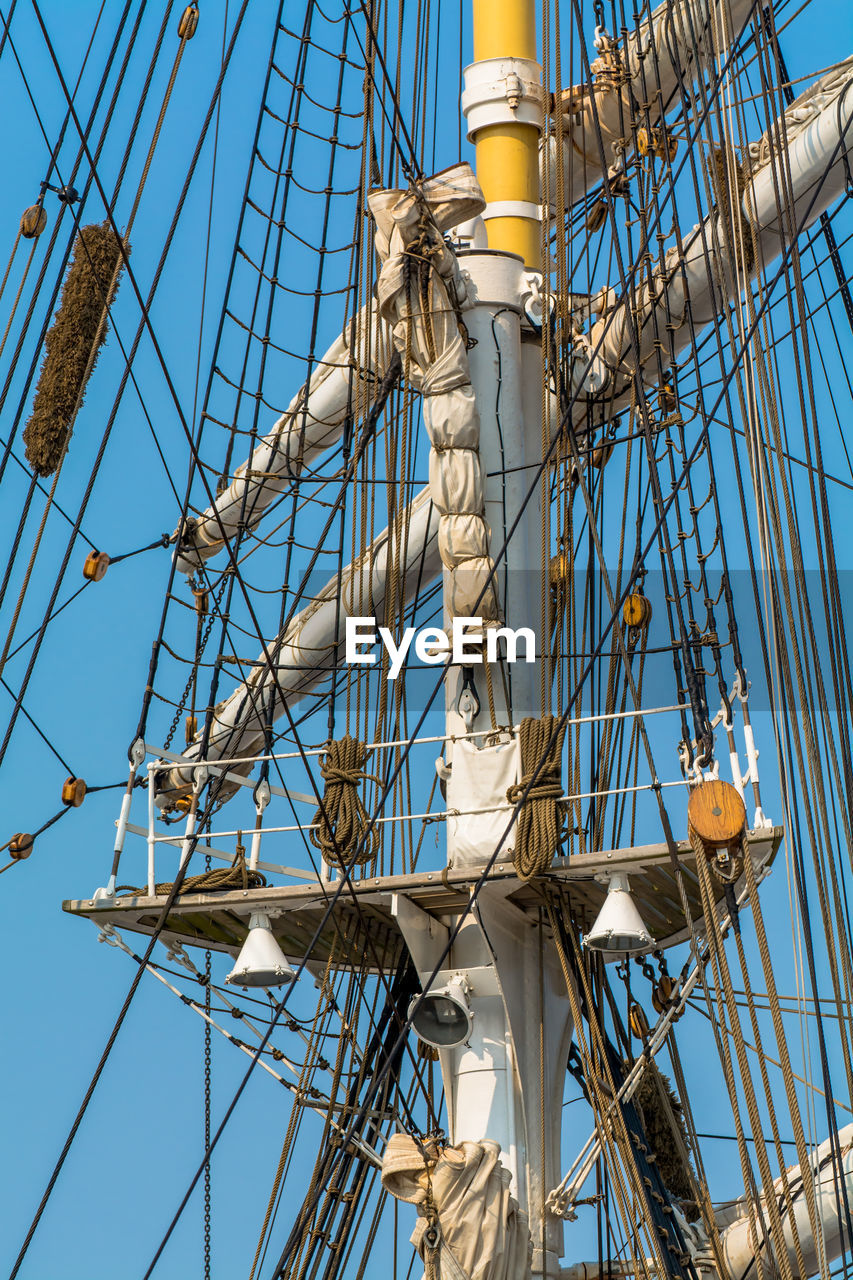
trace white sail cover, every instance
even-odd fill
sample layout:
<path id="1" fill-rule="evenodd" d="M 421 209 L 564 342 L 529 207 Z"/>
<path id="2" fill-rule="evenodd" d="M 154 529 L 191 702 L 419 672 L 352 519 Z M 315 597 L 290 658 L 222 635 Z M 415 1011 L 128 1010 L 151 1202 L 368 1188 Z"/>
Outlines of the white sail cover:
<path id="1" fill-rule="evenodd" d="M 379 314 L 390 325 L 394 342 L 403 359 L 405 378 L 423 396 L 423 416 L 431 444 L 429 471 L 431 500 L 440 514 L 439 549 L 444 570 L 445 609 L 447 618 L 479 616 L 487 623 L 500 620 L 489 553 L 489 530 L 484 517 L 484 494 L 479 448 L 480 423 L 467 357 L 466 333 L 459 314 L 470 302 L 454 253 L 444 241 L 442 232 L 481 213 L 486 203 L 469 164 L 459 164 L 408 190 L 384 190 L 370 194 L 369 207 L 376 223 L 376 249 L 383 264 L 377 286 Z"/>
<path id="2" fill-rule="evenodd" d="M 647 105 L 652 126 L 657 127 L 679 86 L 716 63 L 740 34 L 753 9 L 752 0 L 667 0 L 639 22 L 639 32 L 628 33 L 621 50 L 611 38 L 597 34 L 600 56 L 589 66 L 595 81 L 588 85 L 578 85 L 562 94 L 562 165 L 565 203 L 569 208 L 602 179 L 606 168 L 616 173 L 633 147 L 630 124 L 634 101 Z M 552 193 L 557 169 L 557 139 L 551 135 L 549 161 Z"/>
<path id="3" fill-rule="evenodd" d="M 804 1172 L 799 1164 L 787 1170 L 790 1206 L 780 1178 L 774 1182 L 774 1195 L 780 1209 L 783 1235 L 790 1268 L 796 1276 L 798 1268 L 794 1238 L 794 1228 L 802 1251 L 805 1273 L 802 1280 L 819 1272 L 850 1246 L 845 1203 L 853 1205 L 853 1125 L 847 1125 L 838 1132 L 834 1141 L 826 1140 L 809 1156 L 809 1168 Z M 747 1280 L 767 1273 L 768 1245 L 772 1238 L 768 1212 L 762 1196 L 760 1210 L 762 1221 L 756 1226 L 749 1199 L 743 1198 L 715 1211 L 728 1276 L 733 1280 Z M 819 1227 L 817 1239 L 812 1228 L 804 1186 L 805 1177 L 813 1184 Z M 777 1260 L 773 1257 L 772 1274 L 781 1274 Z M 841 1184 L 846 1182 L 846 1196 Z"/>
<path id="4" fill-rule="evenodd" d="M 453 765 L 447 777 L 448 846 L 453 852 L 449 865 L 456 867 L 480 865 L 492 855 L 502 840 L 502 857 L 511 858 L 515 837 L 514 805 L 507 800 L 507 792 L 520 780 L 521 772 L 519 743 L 516 735 L 511 740 L 491 746 L 478 747 L 471 741 L 459 738 L 453 745 Z"/>
<path id="5" fill-rule="evenodd" d="M 403 601 L 435 579 L 439 568 L 436 531 L 438 521 L 427 490 L 423 489 L 404 512 L 407 532 L 400 558 L 396 552 L 396 526 L 383 530 L 358 558 L 333 577 L 259 657 L 251 676 L 215 707 L 206 757 L 208 761 L 255 755 L 264 751 L 266 718 L 269 711 L 275 720 L 309 693 L 340 660 L 348 617 L 382 617 L 389 583 L 393 576 Z M 187 764 L 165 765 L 158 779 L 158 805 L 168 808 L 193 780 L 192 766 L 200 757 L 201 732 L 183 756 Z M 237 772 L 249 772 L 251 763 L 239 766 Z"/>
<path id="6" fill-rule="evenodd" d="M 425 1262 L 427 1280 L 529 1280 L 532 1250 L 527 1214 L 522 1213 L 510 1192 L 510 1174 L 500 1163 L 500 1145 L 494 1141 L 466 1142 L 440 1149 L 429 1139 L 422 1148 L 408 1134 L 396 1134 L 390 1138 L 384 1155 L 381 1179 L 384 1189 L 396 1198 L 417 1206 L 419 1218 L 411 1239 Z M 438 1240 L 433 1245 L 429 1232 L 431 1225 L 437 1228 Z"/>
<path id="7" fill-rule="evenodd" d="M 748 272 L 766 271 L 783 250 L 843 193 L 853 140 L 853 58 L 848 58 L 810 87 L 750 150 L 751 165 L 739 178 L 744 187 L 739 199 L 727 196 L 715 210 L 685 238 L 682 250 L 676 245 L 668 251 L 663 269 L 637 289 L 636 296 L 614 304 L 613 290 L 603 290 L 597 309 L 601 318 L 576 342 L 575 356 L 583 390 L 605 402 L 614 411 L 636 373 L 658 353 L 660 335 L 671 328 L 673 353 L 682 349 L 742 291 Z M 580 422 L 588 410 L 579 398 L 574 414 Z"/>

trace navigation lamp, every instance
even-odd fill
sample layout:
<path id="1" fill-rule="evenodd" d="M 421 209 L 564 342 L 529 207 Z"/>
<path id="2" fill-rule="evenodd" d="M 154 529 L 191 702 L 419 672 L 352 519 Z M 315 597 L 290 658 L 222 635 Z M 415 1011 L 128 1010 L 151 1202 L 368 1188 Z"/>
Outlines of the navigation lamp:
<path id="1" fill-rule="evenodd" d="M 648 950 L 653 944 L 653 940 L 645 925 L 630 891 L 628 876 L 622 873 L 611 873 L 607 878 L 609 882 L 607 896 L 593 927 L 585 936 L 584 943 L 589 949 L 600 952 L 607 958 L 615 958 L 621 955 L 638 955 Z"/>
<path id="2" fill-rule="evenodd" d="M 409 1007 L 409 1016 L 413 1027 L 420 1040 L 435 1048 L 442 1049 L 454 1048 L 468 1041 L 473 1025 L 473 1015 L 466 995 L 467 983 L 462 975 L 456 975 L 444 986 L 430 990 L 422 996 L 415 997 Z"/>
<path id="3" fill-rule="evenodd" d="M 249 932 L 232 971 L 225 978 L 226 983 L 240 986 L 244 989 L 251 987 L 265 987 L 282 986 L 294 980 L 296 975 L 286 959 L 272 932 L 268 916 L 261 912 L 251 913 Z"/>

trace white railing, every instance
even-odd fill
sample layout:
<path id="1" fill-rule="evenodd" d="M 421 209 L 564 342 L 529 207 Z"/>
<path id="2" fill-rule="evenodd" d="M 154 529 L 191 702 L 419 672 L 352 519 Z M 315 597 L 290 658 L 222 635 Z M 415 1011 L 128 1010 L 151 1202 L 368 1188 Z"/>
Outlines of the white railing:
<path id="1" fill-rule="evenodd" d="M 179 850 L 178 869 L 186 865 L 194 848 L 215 861 L 231 865 L 236 855 L 236 845 L 249 843 L 247 867 L 289 881 L 318 884 L 333 881 L 336 873 L 321 862 L 311 868 L 288 865 L 269 857 L 271 840 L 276 847 L 296 833 L 306 836 L 319 825 L 312 820 L 322 798 L 322 787 L 310 793 L 265 781 L 260 783 L 232 770 L 238 766 L 285 763 L 301 760 L 303 764 L 324 754 L 324 747 L 232 759 L 187 761 L 182 755 L 149 743 L 138 743 L 128 785 L 116 825 L 115 860 L 122 858 L 126 836 L 141 837 L 147 848 L 146 889 L 154 897 L 158 864 L 167 850 Z M 236 824 L 232 815 L 227 826 L 211 828 L 199 836 L 196 829 L 203 788 L 214 775 L 239 789 L 252 791 L 254 812 L 245 826 Z M 182 830 L 176 830 L 174 823 L 167 826 L 156 805 L 156 774 L 163 771 L 164 762 L 185 764 L 193 779 L 193 791 Z M 440 823 L 452 818 L 505 812 L 509 820 L 514 806 L 508 804 L 486 808 L 448 809 L 376 814 L 372 821 L 378 826 L 399 823 Z M 682 777 L 670 780 L 652 779 L 646 783 L 567 793 L 561 798 L 568 803 L 633 795 L 688 786 L 698 779 Z M 430 735 L 412 739 L 394 739 L 367 745 L 371 755 L 406 748 L 412 750 L 464 739 L 495 737 L 496 730 L 486 730 L 458 735 Z M 570 718 L 566 726 L 590 725 L 679 713 L 690 708 L 676 705 Z M 757 779 L 755 746 L 748 722 L 742 726 L 748 773 L 741 777 L 738 751 L 732 751 L 729 732 L 729 751 L 734 784 L 743 797 L 745 784 Z M 295 820 L 270 824 L 264 821 L 266 810 L 276 801 L 286 801 Z M 144 822 L 131 822 L 134 798 L 146 773 L 147 811 Z M 113 875 L 106 889 L 97 891 L 100 897 L 114 897 L 116 884 Z M 312 810 L 303 822 L 294 810 L 303 804 Z M 758 808 L 756 825 L 764 825 L 763 816 Z M 174 878 L 174 866 L 162 880 Z M 268 853 L 267 861 L 261 858 L 262 849 Z M 509 730 L 496 731 L 505 736 Z"/>

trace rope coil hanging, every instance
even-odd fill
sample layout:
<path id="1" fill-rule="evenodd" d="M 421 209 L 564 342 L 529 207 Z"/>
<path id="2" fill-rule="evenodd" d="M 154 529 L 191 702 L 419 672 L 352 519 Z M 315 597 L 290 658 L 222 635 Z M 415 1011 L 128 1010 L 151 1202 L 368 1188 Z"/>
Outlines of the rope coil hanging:
<path id="1" fill-rule="evenodd" d="M 325 784 L 322 804 L 316 812 L 310 838 L 328 865 L 340 867 L 365 864 L 377 855 L 379 842 L 377 828 L 370 829 L 370 820 L 359 793 L 359 783 L 373 776 L 365 773 L 367 750 L 365 744 L 347 734 L 342 739 L 329 741 L 327 752 L 320 760 L 320 768 Z M 357 848 L 359 853 L 353 859 L 353 853 Z"/>
<path id="2" fill-rule="evenodd" d="M 514 855 L 514 865 L 519 878 L 525 881 L 547 872 L 561 839 L 565 812 L 561 799 L 562 795 L 561 758 L 565 729 L 556 717 L 549 715 L 540 719 L 524 718 L 519 727 L 521 779 L 507 790 L 507 801 L 512 804 L 519 804 Z"/>

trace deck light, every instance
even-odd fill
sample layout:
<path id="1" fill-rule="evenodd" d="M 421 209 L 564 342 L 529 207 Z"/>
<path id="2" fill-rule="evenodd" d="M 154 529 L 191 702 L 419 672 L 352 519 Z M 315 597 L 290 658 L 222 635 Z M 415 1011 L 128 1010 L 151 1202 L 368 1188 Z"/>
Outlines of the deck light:
<path id="1" fill-rule="evenodd" d="M 653 940 L 642 918 L 630 891 L 628 877 L 623 873 L 612 873 L 607 876 L 609 882 L 606 899 L 591 930 L 585 935 L 584 942 L 589 949 L 601 952 L 607 958 L 615 958 L 620 955 L 635 955 L 643 953 L 653 945 Z"/>
<path id="2" fill-rule="evenodd" d="M 447 984 L 416 997 L 409 1006 L 409 1014 L 414 1030 L 420 1039 L 435 1048 L 444 1049 L 455 1047 L 468 1041 L 473 1025 L 473 1015 L 467 997 L 467 983 L 463 975 L 455 975 Z"/>
<path id="3" fill-rule="evenodd" d="M 261 912 L 251 913 L 249 932 L 232 971 L 225 978 L 226 983 L 239 986 L 243 988 L 281 986 L 293 981 L 296 975 L 286 959 L 272 932 L 268 916 Z"/>

